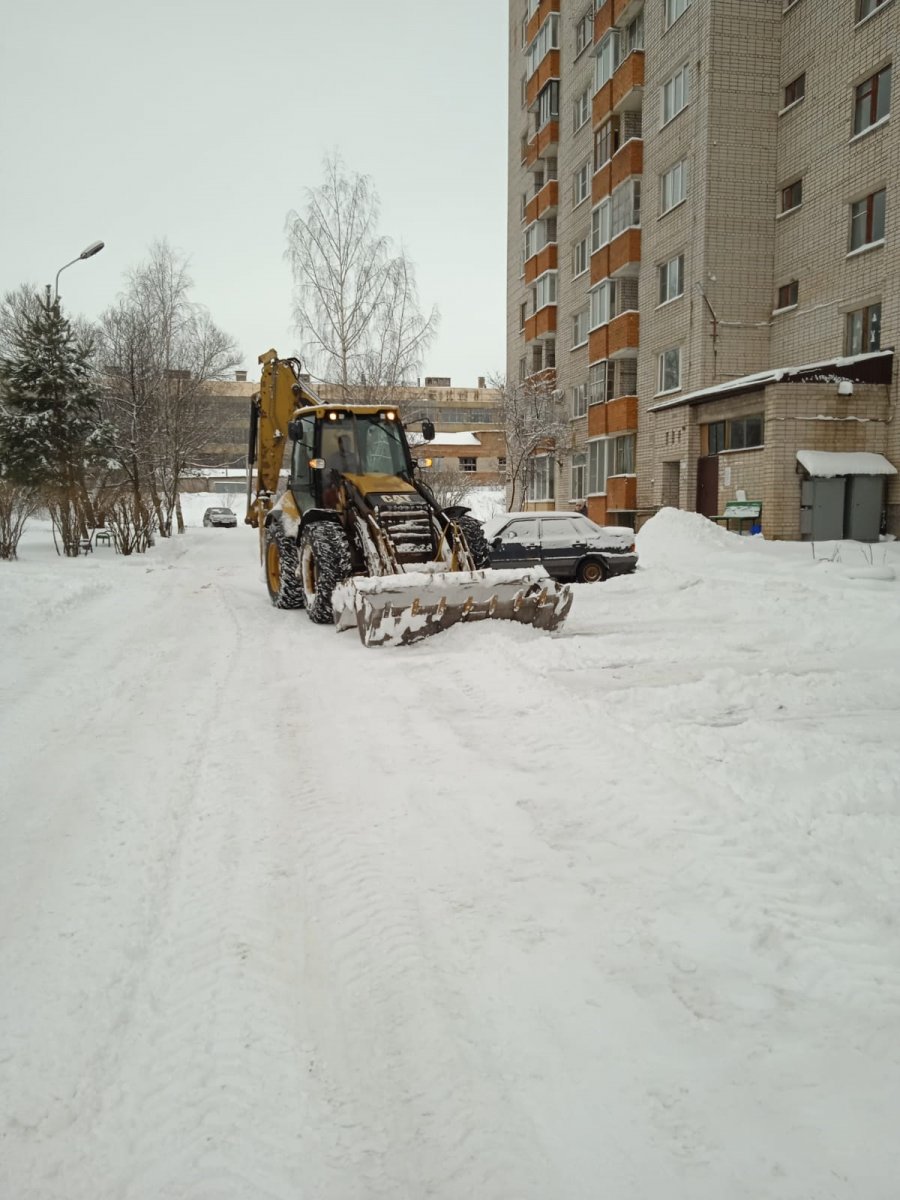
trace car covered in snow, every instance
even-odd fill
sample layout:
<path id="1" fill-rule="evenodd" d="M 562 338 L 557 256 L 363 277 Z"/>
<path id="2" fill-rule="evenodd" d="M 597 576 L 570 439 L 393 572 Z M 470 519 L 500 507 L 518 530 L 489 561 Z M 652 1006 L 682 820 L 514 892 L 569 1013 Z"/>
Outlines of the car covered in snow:
<path id="1" fill-rule="evenodd" d="M 217 526 L 226 527 L 235 527 L 237 523 L 236 515 L 230 508 L 224 507 L 210 507 L 205 510 L 203 517 L 203 527 L 210 527 Z"/>
<path id="2" fill-rule="evenodd" d="M 576 512 L 511 512 L 489 519 L 484 525 L 484 533 L 490 547 L 492 568 L 515 568 L 542 565 L 553 579 L 594 582 L 635 571 L 638 559 L 633 530 L 626 527 L 597 525 L 587 517 Z"/>

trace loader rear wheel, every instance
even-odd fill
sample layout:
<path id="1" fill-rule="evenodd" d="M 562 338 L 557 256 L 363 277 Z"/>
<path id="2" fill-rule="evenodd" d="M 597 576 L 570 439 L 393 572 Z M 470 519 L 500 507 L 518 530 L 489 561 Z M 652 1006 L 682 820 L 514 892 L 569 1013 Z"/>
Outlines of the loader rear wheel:
<path id="1" fill-rule="evenodd" d="M 473 557 L 475 569 L 484 569 L 491 567 L 491 558 L 490 547 L 484 534 L 482 524 L 475 518 L 469 515 L 464 515 L 458 518 L 457 523 L 465 537 Z"/>
<path id="2" fill-rule="evenodd" d="M 349 542 L 342 528 L 335 523 L 322 521 L 308 526 L 301 535 L 300 550 L 301 579 L 308 616 L 314 622 L 320 624 L 332 624 L 334 620 L 332 605 L 332 594 L 338 584 L 349 577 L 352 569 Z"/>
<path id="3" fill-rule="evenodd" d="M 270 522 L 265 531 L 265 555 L 264 564 L 267 588 L 273 605 L 284 610 L 302 608 L 304 604 L 304 594 L 298 574 L 299 556 L 296 540 L 286 531 L 280 518 L 276 516 Z"/>

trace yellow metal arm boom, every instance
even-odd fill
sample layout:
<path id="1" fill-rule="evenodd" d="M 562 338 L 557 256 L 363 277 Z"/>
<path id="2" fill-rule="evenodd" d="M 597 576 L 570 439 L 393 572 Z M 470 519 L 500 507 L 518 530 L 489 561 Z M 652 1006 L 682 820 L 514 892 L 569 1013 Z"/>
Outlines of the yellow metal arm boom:
<path id="1" fill-rule="evenodd" d="M 257 359 L 262 367 L 259 393 L 251 400 L 250 433 L 248 455 L 247 513 L 244 521 L 255 527 L 259 526 L 272 505 L 279 488 L 279 481 L 287 443 L 289 422 L 296 409 L 322 403 L 314 392 L 300 377 L 300 362 L 297 358 L 279 359 L 275 350 L 271 348 Z"/>

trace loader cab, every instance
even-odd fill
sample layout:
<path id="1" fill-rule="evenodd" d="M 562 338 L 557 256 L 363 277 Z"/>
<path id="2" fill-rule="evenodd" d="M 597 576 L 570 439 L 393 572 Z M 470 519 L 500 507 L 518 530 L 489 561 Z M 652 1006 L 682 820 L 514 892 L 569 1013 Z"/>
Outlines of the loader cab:
<path id="1" fill-rule="evenodd" d="M 314 508 L 332 508 L 336 506 L 341 476 L 388 476 L 412 481 L 413 465 L 404 430 L 396 410 L 371 406 L 344 408 L 330 405 L 298 412 L 290 423 L 289 432 L 294 441 L 292 456 L 291 490 L 302 513 Z"/>

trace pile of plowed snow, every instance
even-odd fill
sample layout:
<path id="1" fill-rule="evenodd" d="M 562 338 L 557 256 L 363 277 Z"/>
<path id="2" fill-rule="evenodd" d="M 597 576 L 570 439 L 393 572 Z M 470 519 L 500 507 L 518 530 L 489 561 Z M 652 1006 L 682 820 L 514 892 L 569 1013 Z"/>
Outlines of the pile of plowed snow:
<path id="1" fill-rule="evenodd" d="M 746 546 L 748 540 L 726 530 L 700 514 L 672 508 L 663 508 L 639 530 L 636 541 L 641 564 L 647 566 L 683 563 L 694 558 L 723 550 L 734 550 L 740 553 Z"/>

